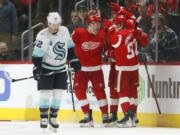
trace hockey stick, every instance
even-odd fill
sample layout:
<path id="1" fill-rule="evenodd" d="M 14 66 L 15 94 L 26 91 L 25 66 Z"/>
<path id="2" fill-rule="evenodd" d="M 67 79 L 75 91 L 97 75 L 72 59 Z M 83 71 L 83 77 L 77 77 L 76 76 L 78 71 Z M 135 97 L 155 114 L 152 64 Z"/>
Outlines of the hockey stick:
<path id="1" fill-rule="evenodd" d="M 148 68 L 146 62 L 146 61 L 144 58 L 143 61 L 146 71 L 148 78 L 148 80 L 151 86 L 153 95 L 156 103 L 156 105 L 158 109 L 159 114 L 161 115 L 162 114 L 160 109 L 159 104 L 157 100 L 157 98 L 155 92 L 154 87 L 150 78 L 149 71 L 148 73 Z M 139 23 L 142 17 L 140 15 L 137 19 L 135 26 L 135 30 L 136 30 Z"/>
<path id="2" fill-rule="evenodd" d="M 107 41 L 106 43 L 107 37 L 107 30 L 105 29 L 104 44 L 103 51 L 104 60 L 105 62 L 108 61 L 108 58 L 106 54 L 105 53 L 106 47 Z"/>
<path id="3" fill-rule="evenodd" d="M 161 115 L 162 114 L 160 108 L 159 104 L 157 100 L 157 98 L 155 92 L 154 87 L 150 78 L 150 76 L 148 70 L 147 65 L 144 59 L 143 61 L 146 71 L 148 78 L 148 80 L 152 89 L 152 92 L 157 106 L 159 114 Z"/>
<path id="4" fill-rule="evenodd" d="M 72 80 L 71 71 L 69 69 L 68 72 L 69 80 L 71 93 L 72 102 L 73 110 L 75 121 L 77 120 L 76 114 L 75 105 L 74 99 L 73 92 Z M 69 63 L 68 64 L 68 68 L 70 68 Z"/>
<path id="5" fill-rule="evenodd" d="M 6 78 L 12 82 L 22 81 L 34 78 L 34 76 L 26 77 L 18 79 L 11 78 L 9 74 L 5 71 L 3 71 L 4 74 Z M 72 69 L 66 69 L 58 71 L 54 71 L 44 74 L 42 74 L 43 76 L 47 76 L 58 73 L 64 72 L 70 70 L 74 70 Z"/>

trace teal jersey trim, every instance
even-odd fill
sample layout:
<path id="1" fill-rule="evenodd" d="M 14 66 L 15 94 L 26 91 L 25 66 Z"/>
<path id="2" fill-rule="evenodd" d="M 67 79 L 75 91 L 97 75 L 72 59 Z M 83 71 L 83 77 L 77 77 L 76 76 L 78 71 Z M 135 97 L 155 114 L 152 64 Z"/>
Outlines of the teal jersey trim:
<path id="1" fill-rule="evenodd" d="M 43 57 L 44 56 L 46 52 L 39 48 L 35 48 L 32 55 L 34 57 Z"/>
<path id="2" fill-rule="evenodd" d="M 79 61 L 79 60 L 80 59 L 76 58 L 68 61 L 70 62 L 68 63 L 71 63 Z"/>
<path id="3" fill-rule="evenodd" d="M 69 39 L 67 43 L 68 47 L 69 48 L 73 48 L 74 47 L 74 43 L 73 43 L 72 39 Z"/>
<path id="4" fill-rule="evenodd" d="M 59 70 L 67 68 L 66 67 L 66 65 L 65 64 L 57 67 L 47 66 L 49 65 L 42 64 L 42 67 L 46 69 L 53 70 Z"/>

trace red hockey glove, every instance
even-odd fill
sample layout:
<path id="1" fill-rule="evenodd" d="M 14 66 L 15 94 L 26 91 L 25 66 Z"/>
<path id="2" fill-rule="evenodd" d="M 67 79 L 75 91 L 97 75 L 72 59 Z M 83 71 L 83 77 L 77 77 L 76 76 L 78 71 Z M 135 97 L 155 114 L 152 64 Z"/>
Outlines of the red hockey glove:
<path id="1" fill-rule="evenodd" d="M 134 21 L 130 19 L 129 18 L 126 22 L 126 28 L 129 29 L 134 29 L 135 25 Z"/>
<path id="2" fill-rule="evenodd" d="M 110 29 L 108 28 L 114 24 L 110 21 L 111 20 L 106 19 L 103 19 L 103 25 L 104 29 Z"/>
<path id="3" fill-rule="evenodd" d="M 141 30 L 140 29 L 136 29 L 134 32 L 134 35 L 137 40 L 141 40 L 143 34 Z"/>
<path id="4" fill-rule="evenodd" d="M 104 29 L 108 30 L 108 32 L 116 31 L 115 30 L 116 26 L 113 24 L 114 23 L 107 19 L 104 19 L 103 21 L 103 25 Z"/>
<path id="5" fill-rule="evenodd" d="M 112 10 L 112 14 L 120 14 L 122 9 L 122 7 L 121 7 L 116 3 L 111 2 L 110 4 L 107 4 L 111 6 Z"/>

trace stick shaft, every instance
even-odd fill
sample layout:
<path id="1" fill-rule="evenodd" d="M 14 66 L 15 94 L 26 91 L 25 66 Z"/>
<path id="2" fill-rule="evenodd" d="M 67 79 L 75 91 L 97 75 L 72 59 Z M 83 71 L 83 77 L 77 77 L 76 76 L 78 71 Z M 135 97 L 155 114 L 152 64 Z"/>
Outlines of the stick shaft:
<path id="1" fill-rule="evenodd" d="M 159 114 L 161 115 L 162 114 L 160 108 L 159 104 L 157 100 L 157 98 L 155 92 L 154 87 L 150 78 L 150 77 L 147 66 L 146 62 L 144 60 L 144 64 L 148 78 L 148 80 L 152 89 L 152 91 L 156 104 L 156 105 L 158 109 Z"/>
<path id="2" fill-rule="evenodd" d="M 72 78 L 70 70 L 68 70 L 69 81 L 70 85 L 71 94 L 72 102 L 73 110 L 75 121 L 77 120 L 76 115 L 75 105 L 73 93 L 72 79 Z M 68 63 L 68 67 L 69 69 L 69 65 Z"/>
<path id="3" fill-rule="evenodd" d="M 45 76 L 53 75 L 54 74 L 63 72 L 68 71 L 73 69 L 65 69 L 63 70 L 57 71 L 53 71 L 45 74 L 41 74 Z M 34 78 L 34 76 L 29 76 L 31 77 L 26 77 L 18 79 L 12 79 L 12 82 L 23 81 L 25 80 Z"/>

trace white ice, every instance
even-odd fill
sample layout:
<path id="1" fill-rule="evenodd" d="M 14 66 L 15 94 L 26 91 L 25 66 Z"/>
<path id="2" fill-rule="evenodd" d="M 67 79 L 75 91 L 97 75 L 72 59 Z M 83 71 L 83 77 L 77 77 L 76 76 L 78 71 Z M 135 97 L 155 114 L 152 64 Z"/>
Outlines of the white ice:
<path id="1" fill-rule="evenodd" d="M 59 127 L 58 133 L 51 133 L 49 130 L 44 133 L 42 131 L 39 127 L 39 123 L 38 121 L 32 122 L 13 121 L 9 122 L 5 121 L 0 121 L 0 135 L 180 135 L 180 128 L 168 128 L 146 127 L 126 128 L 104 128 L 102 127 L 98 124 L 96 124 L 94 128 L 80 128 L 78 123 L 59 123 L 60 125 L 60 129 Z"/>

